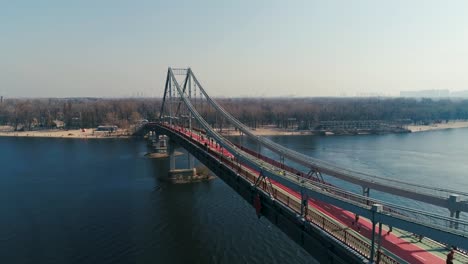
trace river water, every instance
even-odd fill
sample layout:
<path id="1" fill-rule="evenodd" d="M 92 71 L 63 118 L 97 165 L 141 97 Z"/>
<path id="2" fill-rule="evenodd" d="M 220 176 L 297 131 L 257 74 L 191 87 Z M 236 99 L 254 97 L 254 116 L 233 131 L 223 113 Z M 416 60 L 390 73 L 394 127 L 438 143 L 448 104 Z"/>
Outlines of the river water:
<path id="1" fill-rule="evenodd" d="M 219 179 L 203 183 L 179 185 L 171 185 L 160 180 L 167 168 L 167 163 L 145 158 L 147 147 L 143 141 L 117 139 L 97 140 L 28 138 L 0 138 L 0 258 L 3 263 L 314 263 L 314 259 L 265 219 L 257 219 L 253 208 Z M 333 162 L 339 165 L 366 172 L 430 185 L 467 190 L 468 152 L 468 129 L 459 129 L 395 135 L 340 136 L 336 137 L 297 136 L 270 137 L 275 141 L 312 156 Z M 357 187 L 332 179 L 327 181 L 357 191 Z M 391 200 L 396 198 L 376 193 L 378 197 Z M 444 209 L 428 208 L 445 214 Z M 179 166 L 186 162 L 180 157 Z M 401 201 L 410 205 L 412 201 Z"/>

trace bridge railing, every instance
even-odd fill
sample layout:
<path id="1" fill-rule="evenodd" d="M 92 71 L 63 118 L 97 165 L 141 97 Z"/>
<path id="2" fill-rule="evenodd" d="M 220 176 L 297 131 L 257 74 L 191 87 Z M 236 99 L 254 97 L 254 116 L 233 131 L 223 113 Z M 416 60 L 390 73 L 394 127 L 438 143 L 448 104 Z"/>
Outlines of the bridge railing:
<path id="1" fill-rule="evenodd" d="M 346 226 L 340 225 L 312 209 L 307 209 L 307 214 L 305 219 L 328 233 L 332 236 L 368 259 L 370 256 L 371 244 L 347 230 Z M 258 184 L 258 188 L 271 195 L 277 200 L 292 210 L 297 214 L 301 214 L 301 203 L 297 198 L 287 195 L 275 188 L 271 194 L 266 181 L 263 181 Z M 241 165 L 232 160 L 220 155 L 217 151 L 210 148 L 206 150 L 236 172 L 251 183 L 254 184 L 259 176 L 254 173 L 250 168 Z M 380 263 L 385 264 L 395 264 L 399 262 L 384 253 L 380 253 Z M 204 148 L 205 146 L 195 141 L 200 147 Z"/>
<path id="2" fill-rule="evenodd" d="M 467 193 L 463 192 L 458 192 L 453 190 L 449 190 L 441 188 L 430 187 L 418 185 L 419 193 L 426 194 L 430 193 L 430 195 L 439 197 L 443 197 L 447 198 L 452 194 L 459 194 L 463 196 L 468 195 Z M 383 183 L 387 183 L 393 185 L 397 184 L 403 189 L 407 189 L 408 183 L 401 181 L 393 179 L 389 179 L 384 177 L 378 177 L 362 173 L 359 173 L 359 176 L 364 176 L 366 180 L 373 181 L 378 180 Z M 289 169 L 290 172 L 295 173 L 301 173 L 302 176 L 306 176 L 302 172 L 268 157 L 261 155 L 261 158 L 269 163 L 278 167 L 285 168 Z M 355 172 L 349 170 L 343 169 L 332 164 L 328 163 L 324 161 L 320 161 L 323 165 L 327 165 L 328 168 L 332 168 L 336 172 L 343 174 L 351 174 Z M 236 146 L 250 154 L 254 156 L 260 154 L 242 146 L 236 145 Z"/>
<path id="3" fill-rule="evenodd" d="M 393 217 L 398 218 L 448 232 L 467 236 L 468 232 L 468 221 L 456 219 L 406 207 L 400 206 L 375 199 L 350 192 L 337 187 L 304 178 L 299 175 L 287 172 L 283 173 L 279 173 L 280 170 L 276 167 L 269 166 L 262 159 L 238 149 L 238 155 L 240 155 L 254 163 L 259 167 L 269 171 L 279 177 L 287 180 L 305 188 L 333 197 L 349 204 L 349 203 L 369 209 L 373 203 L 382 204 L 385 210 L 384 213 Z M 235 146 L 229 142 L 232 148 L 238 148 Z"/>
<path id="4" fill-rule="evenodd" d="M 468 222 L 463 220 L 437 215 L 423 211 L 396 205 L 346 191 L 340 188 L 304 178 L 299 175 L 287 172 L 283 173 L 275 166 L 269 166 L 263 160 L 241 150 L 228 141 L 225 145 L 229 144 L 230 148 L 237 149 L 237 155 L 243 157 L 244 160 L 248 160 L 260 168 L 297 185 L 334 198 L 342 201 L 348 204 L 353 204 L 363 208 L 370 209 L 370 205 L 375 203 L 382 204 L 385 210 L 384 213 L 393 217 L 397 218 L 447 232 L 468 236 Z M 183 129 L 174 127 L 171 129 L 178 129 L 180 133 Z"/>
<path id="5" fill-rule="evenodd" d="M 404 219 L 409 221 L 452 233 L 460 234 L 464 236 L 468 236 L 468 221 L 435 214 L 424 211 L 397 205 L 368 197 L 350 192 L 331 185 L 304 178 L 299 175 L 286 172 L 281 174 L 276 175 L 289 181 L 294 182 L 298 185 L 311 190 L 331 196 L 348 203 L 352 203 L 359 206 L 369 208 L 373 204 L 382 204 L 385 210 L 384 213 L 396 218 Z M 259 166 L 268 169 L 260 159 L 254 156 L 249 157 L 256 161 Z"/>
<path id="6" fill-rule="evenodd" d="M 308 209 L 306 220 L 314 224 L 345 244 L 365 257 L 369 258 L 370 256 L 371 245 L 360 238 L 349 232 L 343 226 L 339 226 L 329 219 L 321 215 L 314 210 Z M 274 189 L 272 196 L 277 200 L 292 210 L 297 214 L 301 214 L 301 203 L 298 199 L 285 194 L 277 189 Z M 242 167 L 226 159 L 222 160 L 229 166 L 233 168 L 242 176 L 250 182 L 254 184 L 258 176 L 254 175 L 252 171 L 246 167 Z M 258 187 L 262 190 L 268 193 L 265 182 L 262 182 Z"/>
<path id="7" fill-rule="evenodd" d="M 466 236 L 468 233 L 468 221 L 460 219 L 456 219 L 428 212 L 407 207 L 401 206 L 356 194 L 336 187 L 304 179 L 304 186 L 305 186 L 319 192 L 327 193 L 335 196 L 338 198 L 352 201 L 363 206 L 367 206 L 375 203 L 383 205 L 384 209 L 384 213 L 392 216 L 396 218 L 405 219 L 414 222 L 420 223 L 438 229 L 453 233 L 457 233 Z"/>
<path id="8" fill-rule="evenodd" d="M 308 208 L 305 217 L 307 221 L 315 225 L 360 254 L 367 258 L 370 257 L 371 246 L 369 242 L 356 235 L 345 226 L 340 225 L 328 218 L 322 215 L 314 209 Z M 238 173 L 238 175 L 244 178 L 248 181 L 253 184 L 257 181 L 258 173 L 250 168 L 239 163 L 235 160 L 226 157 L 220 154 L 217 149 L 213 149 L 202 144 L 198 141 L 194 140 L 191 135 L 184 134 L 180 128 L 177 132 L 178 132 L 188 140 L 205 150 L 220 161 Z M 301 203 L 299 199 L 288 195 L 276 188 L 273 189 L 273 194 L 268 188 L 268 183 L 264 179 L 257 187 L 266 193 L 270 193 L 276 200 L 292 210 L 299 215 L 301 214 Z M 403 261 L 399 262 L 384 252 L 379 251 L 375 256 L 375 260 L 380 260 L 377 263 L 389 264 L 404 263 Z"/>
<path id="9" fill-rule="evenodd" d="M 370 258 L 371 244 L 348 230 L 346 226 L 340 225 L 328 218 L 322 215 L 315 210 L 311 209 L 307 209 L 307 214 L 304 216 L 307 221 L 312 223 L 357 252 L 367 258 Z M 272 194 L 274 198 L 292 210 L 299 215 L 301 212 L 301 203 L 298 199 L 286 194 L 275 188 Z M 253 184 L 258 176 L 254 175 L 250 169 L 237 167 L 237 171 L 249 181 Z M 379 255 L 381 261 L 377 263 L 388 264 L 400 263 L 390 256 L 380 251 Z M 268 193 L 266 182 L 262 182 L 258 187 Z M 227 160 L 223 160 L 229 165 L 235 167 L 236 165 Z M 378 258 L 376 254 L 375 261 Z"/>

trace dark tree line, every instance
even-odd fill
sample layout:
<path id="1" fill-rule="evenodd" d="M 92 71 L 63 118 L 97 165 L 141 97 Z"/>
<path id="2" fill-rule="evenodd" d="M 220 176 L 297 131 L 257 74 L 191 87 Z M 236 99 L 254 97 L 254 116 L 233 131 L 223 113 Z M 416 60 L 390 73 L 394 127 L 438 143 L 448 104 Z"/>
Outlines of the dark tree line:
<path id="1" fill-rule="evenodd" d="M 442 100 L 399 98 L 270 98 L 266 99 L 260 98 L 240 98 L 238 99 L 224 99 L 218 100 L 229 112 L 245 123 L 253 125 L 272 124 L 283 127 L 291 119 L 314 123 L 321 121 L 378 120 L 393 122 L 405 120 L 414 123 L 428 123 L 436 121 L 462 119 L 468 119 L 468 100 L 454 100 L 446 99 Z"/>
<path id="2" fill-rule="evenodd" d="M 21 127 L 28 131 L 34 128 L 47 128 L 56 127 L 56 121 L 60 121 L 64 123 L 64 128 L 95 127 L 99 125 L 117 125 L 120 127 L 126 128 L 131 124 L 143 119 L 156 119 L 160 108 L 161 99 L 110 99 L 88 98 L 54 99 L 10 99 L 4 100 L 0 107 L 0 125 L 10 125 L 17 129 Z"/>
<path id="3" fill-rule="evenodd" d="M 317 123 L 321 121 L 360 120 L 378 120 L 389 121 L 408 120 L 414 123 L 428 123 L 441 120 L 468 119 L 468 100 L 441 100 L 397 98 L 238 98 L 226 99 L 216 99 L 226 110 L 243 122 L 253 127 L 270 124 L 285 128 L 290 120 L 295 120 L 309 123 Z M 141 119 L 154 120 L 158 118 L 162 100 L 160 98 L 136 99 L 69 98 L 65 99 L 49 98 L 51 99 L 5 99 L 0 105 L 0 125 L 10 125 L 17 129 L 21 127 L 27 130 L 38 128 L 50 128 L 56 126 L 57 120 L 63 122 L 66 128 L 93 127 L 105 124 L 110 124 L 125 128 Z M 213 123 L 223 122 L 221 118 L 217 117 L 213 109 L 205 106 L 203 115 Z"/>

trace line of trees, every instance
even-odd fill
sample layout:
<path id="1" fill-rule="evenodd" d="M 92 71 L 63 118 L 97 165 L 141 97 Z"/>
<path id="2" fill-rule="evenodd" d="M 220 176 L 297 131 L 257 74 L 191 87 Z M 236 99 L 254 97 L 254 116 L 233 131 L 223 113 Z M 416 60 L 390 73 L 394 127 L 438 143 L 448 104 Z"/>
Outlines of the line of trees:
<path id="1" fill-rule="evenodd" d="M 413 123 L 430 123 L 436 121 L 462 119 L 468 119 L 468 100 L 453 100 L 447 99 L 441 100 L 423 99 L 399 98 L 270 98 L 266 99 L 258 98 L 245 98 L 243 99 L 224 99 L 218 100 L 230 113 L 238 117 L 246 123 L 273 124 L 280 126 L 285 123 L 290 119 L 309 122 L 330 121 L 371 120 L 379 120 L 391 122 L 405 120 L 409 120 Z"/>
<path id="2" fill-rule="evenodd" d="M 222 98 L 216 100 L 229 112 L 243 122 L 253 127 L 273 124 L 279 127 L 285 127 L 290 119 L 310 123 L 316 123 L 320 121 L 379 120 L 387 121 L 410 120 L 414 123 L 430 123 L 436 121 L 459 119 L 468 119 L 468 100 L 457 100 L 451 99 L 441 100 L 397 98 L 234 98 L 230 99 Z M 66 128 L 93 127 L 104 124 L 115 125 L 125 128 L 141 119 L 154 120 L 158 117 L 162 99 L 156 98 L 104 99 L 100 98 L 73 98 L 63 99 L 52 98 L 48 99 L 7 99 L 0 103 L 0 125 L 10 125 L 17 129 L 51 128 L 56 126 L 57 121 L 63 122 Z M 214 114 L 211 109 L 210 115 Z M 217 120 L 213 115 L 212 119 Z"/>
<path id="3" fill-rule="evenodd" d="M 15 130 L 21 129 L 28 130 L 42 128 L 51 128 L 57 126 L 58 121 L 63 123 L 65 128 L 83 128 L 96 127 L 99 125 L 117 125 L 120 127 L 125 128 L 143 118 L 152 119 L 156 119 L 156 115 L 160 109 L 161 99 L 111 99 L 89 98 L 81 98 L 61 99 L 52 98 L 48 99 L 10 99 L 4 100 L 0 107 L 0 125 L 8 125 L 13 126 Z"/>

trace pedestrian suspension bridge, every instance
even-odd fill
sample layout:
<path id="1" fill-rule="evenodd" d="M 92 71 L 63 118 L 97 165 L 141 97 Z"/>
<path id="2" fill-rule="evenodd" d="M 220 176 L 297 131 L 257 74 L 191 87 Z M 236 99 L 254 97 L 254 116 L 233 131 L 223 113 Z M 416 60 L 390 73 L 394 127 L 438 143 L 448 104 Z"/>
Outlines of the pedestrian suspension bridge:
<path id="1" fill-rule="evenodd" d="M 268 139 L 254 134 L 251 129 L 239 121 L 209 96 L 190 68 L 184 69 L 168 68 L 163 100 L 158 121 L 145 124 L 137 133 L 144 134 L 149 132 L 168 136 L 171 144 L 182 147 L 212 171 L 245 199 L 254 206 L 259 217 L 265 217 L 322 263 L 445 263 L 444 256 L 451 245 L 462 249 L 468 249 L 468 222 L 459 216 L 464 212 L 468 212 L 468 192 L 407 182 L 353 171 L 328 162 L 316 159 L 287 148 Z M 422 203 L 447 209 L 447 215 L 440 215 L 421 208 L 406 207 L 393 202 L 374 199 L 371 195 L 372 190 L 378 191 Z M 362 193 L 354 193 L 332 185 L 323 180 L 324 174 L 362 187 Z M 257 145 L 257 150 L 237 143 L 223 135 L 223 129 L 233 129 Z M 259 148 L 266 148 L 276 154 L 276 159 L 260 154 Z M 468 258 L 461 251 L 456 254 L 456 261 L 468 264 Z M 303 171 L 296 168 L 308 168 Z"/>

